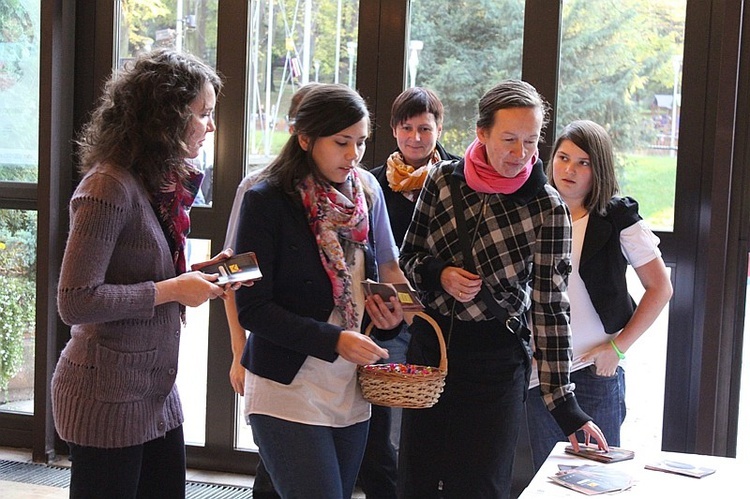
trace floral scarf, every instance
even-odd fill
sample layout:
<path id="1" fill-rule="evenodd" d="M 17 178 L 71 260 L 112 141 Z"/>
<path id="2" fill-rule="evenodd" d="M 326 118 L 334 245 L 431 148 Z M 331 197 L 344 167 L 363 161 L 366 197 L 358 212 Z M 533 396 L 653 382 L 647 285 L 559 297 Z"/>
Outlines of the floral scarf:
<path id="1" fill-rule="evenodd" d="M 186 164 L 187 174 L 182 180 L 174 169 L 166 176 L 159 191 L 154 197 L 152 203 L 167 240 L 171 253 L 176 275 L 184 273 L 187 268 L 185 249 L 190 228 L 189 210 L 195 199 L 203 179 L 203 173 L 196 170 L 191 166 Z M 180 304 L 181 318 L 185 323 L 185 307 Z"/>
<path id="2" fill-rule="evenodd" d="M 386 177 L 389 183 L 390 188 L 395 192 L 401 192 L 408 199 L 412 202 L 416 200 L 419 192 L 423 186 L 430 167 L 441 160 L 439 153 L 435 148 L 431 158 L 426 165 L 416 169 L 405 163 L 401 152 L 397 151 L 393 152 L 386 162 Z"/>
<path id="3" fill-rule="evenodd" d="M 467 183 L 474 190 L 481 193 L 492 193 L 511 194 L 517 191 L 528 179 L 531 173 L 533 166 L 537 162 L 538 153 L 534 154 L 516 177 L 512 178 L 503 177 L 488 163 L 486 150 L 486 146 L 477 139 L 475 139 L 466 151 L 464 163 L 465 175 Z"/>
<path id="4" fill-rule="evenodd" d="M 336 187 L 310 174 L 299 183 L 297 189 L 301 196 L 310 227 L 316 239 L 322 264 L 332 284 L 334 305 L 340 314 L 343 322 L 342 326 L 347 329 L 358 329 L 359 319 L 353 303 L 352 277 L 347 264 L 347 256 L 351 256 L 353 250 L 365 246 L 369 230 L 368 209 L 363 189 L 357 170 L 353 168 L 347 181 Z"/>

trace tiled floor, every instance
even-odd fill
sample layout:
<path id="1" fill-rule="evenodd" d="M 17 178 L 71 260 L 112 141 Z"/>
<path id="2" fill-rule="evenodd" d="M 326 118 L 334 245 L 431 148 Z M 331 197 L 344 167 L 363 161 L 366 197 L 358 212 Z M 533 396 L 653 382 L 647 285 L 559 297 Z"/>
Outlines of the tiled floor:
<path id="1" fill-rule="evenodd" d="M 2 495 L 3 499 L 49 499 L 68 498 L 68 490 L 64 488 L 27 484 L 18 482 L 0 481 L 0 490 L 2 490 Z"/>

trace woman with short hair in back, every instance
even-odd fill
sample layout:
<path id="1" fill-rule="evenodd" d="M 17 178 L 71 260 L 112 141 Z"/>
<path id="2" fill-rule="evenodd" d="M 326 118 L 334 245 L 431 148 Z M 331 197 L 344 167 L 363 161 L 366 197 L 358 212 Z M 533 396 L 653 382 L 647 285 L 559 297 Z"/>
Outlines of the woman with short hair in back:
<path id="1" fill-rule="evenodd" d="M 442 160 L 459 159 L 445 150 L 438 140 L 442 134 L 444 109 L 441 101 L 432 90 L 420 87 L 412 87 L 399 94 L 392 104 L 390 125 L 398 147 L 388 158 L 385 163 L 371 170 L 383 189 L 391 227 L 397 244 L 401 245 L 412 217 L 416 202 L 429 170 Z M 401 409 L 373 405 L 368 441 L 359 477 L 360 484 L 367 497 L 389 499 L 396 498 L 397 456 L 392 437 L 398 443 Z M 408 328 L 404 325 L 398 335 L 391 340 L 377 343 L 389 351 L 391 363 L 404 363 L 409 339 Z"/>

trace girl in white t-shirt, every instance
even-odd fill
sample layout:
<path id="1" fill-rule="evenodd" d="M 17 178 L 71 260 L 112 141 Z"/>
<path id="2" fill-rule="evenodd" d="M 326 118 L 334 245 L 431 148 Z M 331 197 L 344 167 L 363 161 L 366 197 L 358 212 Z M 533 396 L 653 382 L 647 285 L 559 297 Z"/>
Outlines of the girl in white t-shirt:
<path id="1" fill-rule="evenodd" d="M 596 421 L 610 445 L 620 446 L 620 427 L 625 417 L 625 382 L 623 364 L 626 352 L 653 323 L 672 296 L 672 286 L 658 247 L 659 240 L 646 226 L 639 215 L 637 202 L 630 197 L 617 197 L 619 189 L 615 174 L 612 142 L 605 129 L 594 122 L 583 120 L 573 122 L 566 126 L 554 145 L 547 170 L 550 183 L 557 189 L 570 209 L 573 225 L 572 266 L 568 287 L 571 312 L 573 359 L 571 378 L 580 407 Z M 550 414 L 539 392 L 537 379 L 532 378 L 527 403 L 527 415 L 534 466 L 538 470 L 557 441 L 567 440 Z M 646 292 L 637 306 L 628 293 L 625 275 L 627 265 L 633 266 Z"/>

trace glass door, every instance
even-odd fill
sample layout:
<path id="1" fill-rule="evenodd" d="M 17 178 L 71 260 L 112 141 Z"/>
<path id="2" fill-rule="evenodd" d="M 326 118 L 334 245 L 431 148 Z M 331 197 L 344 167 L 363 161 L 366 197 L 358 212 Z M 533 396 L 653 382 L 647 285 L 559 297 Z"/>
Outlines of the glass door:
<path id="1" fill-rule="evenodd" d="M 289 120 L 288 111 L 291 97 L 298 88 L 311 82 L 344 84 L 356 89 L 359 13 L 361 2 L 337 0 L 298 0 L 294 1 L 260 0 L 250 2 L 249 38 L 249 59 L 246 95 L 248 99 L 246 114 L 248 137 L 245 173 L 249 174 L 267 165 L 277 154 L 289 138 Z M 238 396 L 235 421 L 237 426 L 235 445 L 239 449 L 256 450 L 250 427 L 245 424 L 243 415 L 244 397 Z"/>
<path id="2" fill-rule="evenodd" d="M 20 0 L 7 3 L 0 10 L 0 114 L 3 118 L 0 124 L 0 308 L 2 315 L 0 326 L 0 412 L 23 414 L 34 414 L 34 364 L 36 329 L 36 285 L 37 231 L 36 188 L 38 178 L 39 156 L 40 10 L 40 0 Z"/>
<path id="3" fill-rule="evenodd" d="M 218 24 L 217 20 L 218 0 L 163 0 L 155 2 L 142 2 L 134 0 L 121 0 L 117 22 L 115 56 L 115 70 L 120 69 L 140 53 L 161 47 L 169 48 L 193 54 L 212 66 L 216 68 Z M 184 431 L 186 444 L 202 446 L 206 440 L 206 412 L 208 329 L 210 310 L 209 302 L 198 307 L 187 309 L 187 323 L 181 342 L 177 383 L 185 415 Z M 200 155 L 193 161 L 196 168 L 204 172 L 205 177 L 193 210 L 211 207 L 213 199 L 214 155 L 214 132 L 207 137 Z M 204 261 L 210 257 L 212 250 L 211 240 L 191 238 L 188 242 L 187 258 L 189 263 Z"/>
<path id="4" fill-rule="evenodd" d="M 646 3 L 636 0 L 625 0 L 621 2 L 566 0 L 563 4 L 562 33 L 556 130 L 547 133 L 558 132 L 572 120 L 589 119 L 604 126 L 612 138 L 615 148 L 617 178 L 623 195 L 632 196 L 639 204 L 639 213 L 653 231 L 673 231 L 681 91 L 682 61 L 687 0 L 659 0 Z M 654 324 L 633 346 L 626 361 L 627 389 L 627 416 L 622 427 L 622 440 L 638 448 L 661 447 L 669 308 L 669 304 Z M 628 280 L 629 291 L 637 303 L 644 290 L 632 268 Z"/>

